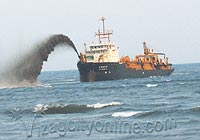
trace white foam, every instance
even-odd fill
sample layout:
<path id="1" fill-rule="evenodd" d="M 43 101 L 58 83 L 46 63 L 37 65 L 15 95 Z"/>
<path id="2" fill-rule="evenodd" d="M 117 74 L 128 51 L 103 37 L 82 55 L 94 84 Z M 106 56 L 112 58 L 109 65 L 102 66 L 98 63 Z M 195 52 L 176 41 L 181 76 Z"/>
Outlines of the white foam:
<path id="1" fill-rule="evenodd" d="M 174 75 L 187 75 L 191 73 L 189 73 L 174 73 Z"/>
<path id="2" fill-rule="evenodd" d="M 5 86 L 0 86 L 0 89 L 13 89 L 15 87 L 11 87 L 7 86 L 9 87 Z"/>
<path id="3" fill-rule="evenodd" d="M 39 86 L 49 88 L 54 87 L 52 85 L 48 84 L 40 84 L 42 85 L 37 85 Z"/>
<path id="4" fill-rule="evenodd" d="M 46 110 L 47 110 L 48 105 L 41 104 L 37 104 L 33 109 L 33 112 L 40 112 L 41 113 L 45 111 Z"/>
<path id="5" fill-rule="evenodd" d="M 184 85 L 186 83 L 180 82 L 179 83 L 180 85 Z"/>
<path id="6" fill-rule="evenodd" d="M 170 82 L 172 80 L 170 79 L 166 79 L 166 82 Z"/>
<path id="7" fill-rule="evenodd" d="M 113 106 L 122 105 L 122 103 L 118 102 L 112 102 L 110 103 L 106 103 L 104 104 L 98 103 L 90 105 L 87 105 L 87 107 L 96 108 L 96 109 L 105 107 L 109 106 Z"/>
<path id="8" fill-rule="evenodd" d="M 39 85 L 41 84 L 36 82 L 32 83 L 26 81 L 22 81 L 24 82 L 21 82 L 17 84 L 13 84 L 7 83 L 8 84 L 3 83 L 5 84 L 0 84 L 0 89 L 10 89 L 21 88 L 26 87 L 24 88 L 32 87 L 41 86 Z"/>
<path id="9" fill-rule="evenodd" d="M 150 78 L 158 78 L 160 76 L 150 76 Z"/>
<path id="10" fill-rule="evenodd" d="M 74 79 L 67 79 L 62 81 L 69 82 L 73 82 L 77 80 Z"/>
<path id="11" fill-rule="evenodd" d="M 123 84 L 120 86 L 125 87 L 127 86 Z"/>
<path id="12" fill-rule="evenodd" d="M 129 111 L 125 112 L 116 112 L 111 115 L 114 117 L 129 117 L 137 115 L 137 114 L 141 114 L 143 112 L 139 111 Z"/>
<path id="13" fill-rule="evenodd" d="M 157 84 L 147 84 L 146 87 L 157 87 L 159 85 Z"/>
<path id="14" fill-rule="evenodd" d="M 49 84 L 44 84 L 39 82 L 35 82 L 31 83 L 28 81 L 24 81 L 16 84 L 8 84 L 10 83 L 6 84 L 5 83 L 3 84 L 1 83 L 0 85 L 0 89 L 9 89 L 22 88 L 37 87 L 53 87 Z"/>

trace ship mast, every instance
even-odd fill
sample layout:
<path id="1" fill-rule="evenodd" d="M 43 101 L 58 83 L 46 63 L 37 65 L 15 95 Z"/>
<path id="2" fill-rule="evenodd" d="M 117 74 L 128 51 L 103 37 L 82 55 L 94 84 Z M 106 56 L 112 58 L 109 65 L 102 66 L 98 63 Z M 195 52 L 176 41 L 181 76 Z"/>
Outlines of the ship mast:
<path id="1" fill-rule="evenodd" d="M 103 34 L 105 34 L 105 19 L 106 21 L 105 17 L 102 17 L 101 20 L 102 20 L 103 28 Z"/>
<path id="2" fill-rule="evenodd" d="M 102 21 L 102 26 L 103 30 L 102 28 L 103 32 L 102 33 L 99 29 L 98 31 L 99 32 L 95 34 L 99 37 L 98 38 L 99 43 L 102 43 L 102 39 L 107 39 L 109 43 L 110 41 L 110 34 L 111 36 L 113 32 L 111 31 L 107 31 L 106 33 L 105 26 L 105 22 L 106 18 L 104 17 L 103 16 L 100 20 Z"/>
<path id="3" fill-rule="evenodd" d="M 143 42 L 144 54 L 147 55 L 150 53 L 150 50 L 147 46 L 146 42 Z"/>

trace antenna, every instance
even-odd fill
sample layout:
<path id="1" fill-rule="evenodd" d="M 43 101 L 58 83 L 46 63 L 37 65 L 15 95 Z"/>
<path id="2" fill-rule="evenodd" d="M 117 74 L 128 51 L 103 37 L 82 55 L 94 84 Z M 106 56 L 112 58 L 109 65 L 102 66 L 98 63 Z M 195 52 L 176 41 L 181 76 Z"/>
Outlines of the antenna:
<path id="1" fill-rule="evenodd" d="M 105 23 L 103 22 L 107 19 L 104 17 L 101 18 L 103 25 L 103 34 L 105 34 Z"/>
<path id="2" fill-rule="evenodd" d="M 84 43 L 84 50 L 86 54 L 87 48 L 86 46 L 87 46 L 85 42 Z"/>
<path id="3" fill-rule="evenodd" d="M 150 51 L 148 50 L 150 50 L 147 46 L 146 42 L 143 42 L 144 54 L 147 55 L 148 55 Z"/>

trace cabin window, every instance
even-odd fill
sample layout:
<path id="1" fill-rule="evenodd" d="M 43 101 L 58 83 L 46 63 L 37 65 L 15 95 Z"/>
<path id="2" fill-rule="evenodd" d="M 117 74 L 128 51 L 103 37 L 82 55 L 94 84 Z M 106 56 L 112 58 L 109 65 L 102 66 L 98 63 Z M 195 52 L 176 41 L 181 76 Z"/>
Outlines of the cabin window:
<path id="1" fill-rule="evenodd" d="M 94 60 L 94 56 L 87 56 L 87 60 L 89 61 Z"/>

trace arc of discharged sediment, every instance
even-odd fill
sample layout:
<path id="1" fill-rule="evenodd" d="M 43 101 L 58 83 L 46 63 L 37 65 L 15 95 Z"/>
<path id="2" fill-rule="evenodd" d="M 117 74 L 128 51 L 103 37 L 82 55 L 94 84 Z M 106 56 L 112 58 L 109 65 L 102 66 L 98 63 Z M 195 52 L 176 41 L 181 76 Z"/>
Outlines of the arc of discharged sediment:
<path id="1" fill-rule="evenodd" d="M 25 80 L 31 82 L 36 82 L 39 75 L 42 69 L 43 62 L 46 61 L 47 61 L 49 54 L 59 45 L 61 45 L 65 47 L 69 47 L 73 48 L 77 55 L 80 60 L 80 58 L 79 54 L 74 44 L 70 39 L 70 38 L 62 34 L 56 34 L 58 35 L 53 35 L 50 37 L 45 41 L 35 48 L 34 47 L 34 51 L 32 51 L 28 54 L 24 56 L 24 59 L 17 63 L 15 65 L 11 70 L 7 72 L 7 75 L 12 75 L 11 81 L 9 82 L 21 82 Z"/>

